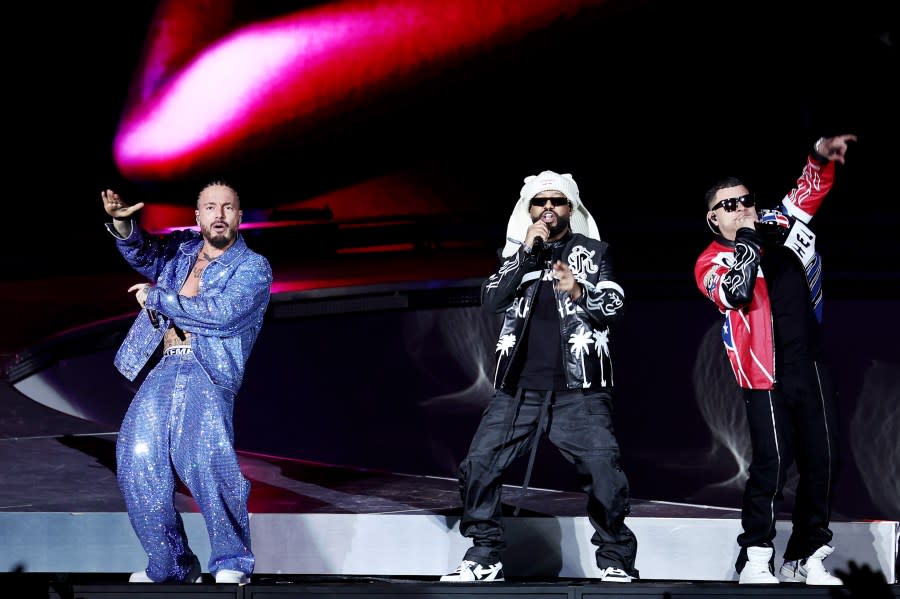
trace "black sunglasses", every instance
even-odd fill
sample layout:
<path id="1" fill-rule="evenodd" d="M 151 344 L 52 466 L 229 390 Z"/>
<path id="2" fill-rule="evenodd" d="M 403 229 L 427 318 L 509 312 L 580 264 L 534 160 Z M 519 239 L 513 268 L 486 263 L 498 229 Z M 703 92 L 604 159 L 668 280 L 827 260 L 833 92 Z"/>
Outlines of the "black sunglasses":
<path id="1" fill-rule="evenodd" d="M 726 198 L 718 202 L 711 207 L 709 210 L 714 211 L 721 207 L 727 212 L 734 212 L 737 208 L 737 203 L 740 202 L 742 206 L 749 208 L 755 206 L 755 198 L 753 194 L 747 194 L 742 196 Z"/>
<path id="2" fill-rule="evenodd" d="M 564 197 L 533 197 L 530 202 L 531 206 L 536 207 L 543 207 L 548 200 L 549 200 L 554 207 L 558 207 L 569 204 L 568 198 Z"/>

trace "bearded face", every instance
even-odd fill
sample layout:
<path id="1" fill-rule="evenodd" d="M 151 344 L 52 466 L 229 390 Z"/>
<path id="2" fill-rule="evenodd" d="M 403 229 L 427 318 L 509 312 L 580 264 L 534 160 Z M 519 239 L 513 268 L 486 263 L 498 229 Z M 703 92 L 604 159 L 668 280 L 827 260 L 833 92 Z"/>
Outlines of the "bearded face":
<path id="1" fill-rule="evenodd" d="M 203 237 L 209 244 L 218 249 L 223 249 L 229 246 L 233 242 L 236 237 L 238 229 L 238 220 L 230 223 L 225 220 L 217 220 L 209 224 L 201 224 L 201 233 Z"/>
<path id="2" fill-rule="evenodd" d="M 214 185 L 204 189 L 198 201 L 197 220 L 202 237 L 213 247 L 219 249 L 224 249 L 231 245 L 236 238 L 242 214 L 236 195 L 231 188 L 223 185 Z"/>

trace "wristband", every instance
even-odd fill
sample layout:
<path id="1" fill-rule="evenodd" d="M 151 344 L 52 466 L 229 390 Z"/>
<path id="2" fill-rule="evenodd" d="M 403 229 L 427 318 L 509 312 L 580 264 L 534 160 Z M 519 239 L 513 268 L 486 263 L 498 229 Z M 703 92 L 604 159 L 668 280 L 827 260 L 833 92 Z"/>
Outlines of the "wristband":
<path id="1" fill-rule="evenodd" d="M 814 157 L 818 160 L 822 162 L 826 162 L 830 161 L 830 158 L 818 150 L 820 145 L 825 139 L 824 137 L 821 137 L 815 142 L 813 150 Z"/>

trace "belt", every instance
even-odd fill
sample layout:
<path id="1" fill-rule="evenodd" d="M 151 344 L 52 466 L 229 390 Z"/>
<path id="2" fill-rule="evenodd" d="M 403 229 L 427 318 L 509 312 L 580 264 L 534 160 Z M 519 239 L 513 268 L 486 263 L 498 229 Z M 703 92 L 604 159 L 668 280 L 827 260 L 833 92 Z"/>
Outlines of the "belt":
<path id="1" fill-rule="evenodd" d="M 191 354 L 192 352 L 191 346 L 187 345 L 175 345 L 177 346 L 172 346 L 166 349 L 163 354 L 164 356 L 181 355 Z"/>

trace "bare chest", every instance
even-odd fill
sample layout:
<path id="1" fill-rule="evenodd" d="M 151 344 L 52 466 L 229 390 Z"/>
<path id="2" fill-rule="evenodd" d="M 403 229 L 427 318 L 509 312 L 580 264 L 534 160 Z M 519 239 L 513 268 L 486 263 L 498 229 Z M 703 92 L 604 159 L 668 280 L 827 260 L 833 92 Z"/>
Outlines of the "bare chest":
<path id="1" fill-rule="evenodd" d="M 179 292 L 180 295 L 191 297 L 198 295 L 200 292 L 200 283 L 202 275 L 205 270 L 210 263 L 210 259 L 202 254 L 198 257 L 182 287 Z"/>

